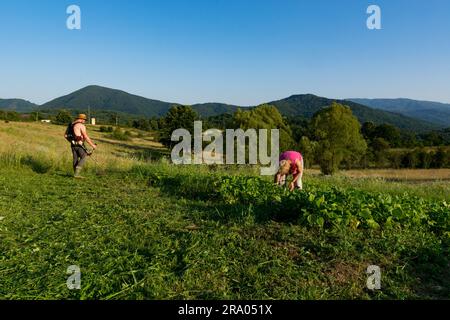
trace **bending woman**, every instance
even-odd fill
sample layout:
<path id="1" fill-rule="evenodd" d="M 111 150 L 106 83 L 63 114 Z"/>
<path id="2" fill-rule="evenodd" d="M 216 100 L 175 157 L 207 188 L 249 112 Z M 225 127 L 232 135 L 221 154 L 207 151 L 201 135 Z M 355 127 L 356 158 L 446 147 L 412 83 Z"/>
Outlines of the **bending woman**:
<path id="1" fill-rule="evenodd" d="M 285 185 L 287 175 L 292 174 L 293 179 L 289 185 L 290 192 L 297 188 L 302 190 L 303 163 L 303 158 L 300 152 L 293 151 L 284 151 L 280 156 L 279 161 L 279 169 L 277 173 L 274 178 L 276 185 Z"/>

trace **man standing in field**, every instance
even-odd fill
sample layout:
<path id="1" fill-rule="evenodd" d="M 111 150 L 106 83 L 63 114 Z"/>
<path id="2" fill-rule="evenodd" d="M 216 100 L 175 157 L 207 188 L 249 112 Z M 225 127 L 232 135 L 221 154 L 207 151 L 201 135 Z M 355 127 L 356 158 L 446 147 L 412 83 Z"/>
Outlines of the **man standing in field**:
<path id="1" fill-rule="evenodd" d="M 84 142 L 87 142 L 94 150 L 98 147 L 92 141 L 88 135 L 86 129 L 85 124 L 87 117 L 85 114 L 79 114 L 75 121 L 70 124 L 69 125 L 64 136 L 71 144 L 71 148 L 73 156 L 73 162 L 74 178 L 82 178 L 80 175 L 81 170 L 86 161 L 88 154 L 87 150 L 84 146 Z"/>
<path id="2" fill-rule="evenodd" d="M 281 154 L 279 159 L 280 163 L 279 165 L 279 169 L 274 179 L 277 185 L 284 185 L 286 180 L 286 175 L 291 174 L 293 175 L 293 179 L 289 185 L 290 192 L 297 188 L 302 191 L 302 179 L 304 167 L 303 164 L 303 158 L 300 152 L 292 151 L 286 151 Z"/>

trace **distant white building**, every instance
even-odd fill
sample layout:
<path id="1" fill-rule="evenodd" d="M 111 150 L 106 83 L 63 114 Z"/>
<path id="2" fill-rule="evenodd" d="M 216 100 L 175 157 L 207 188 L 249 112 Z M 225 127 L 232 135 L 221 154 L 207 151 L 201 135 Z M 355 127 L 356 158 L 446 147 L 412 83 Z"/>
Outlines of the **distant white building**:
<path id="1" fill-rule="evenodd" d="M 96 118 L 91 118 L 91 125 L 96 125 Z"/>
<path id="2" fill-rule="evenodd" d="M 45 119 L 40 121 L 43 123 L 51 123 L 51 120 Z"/>

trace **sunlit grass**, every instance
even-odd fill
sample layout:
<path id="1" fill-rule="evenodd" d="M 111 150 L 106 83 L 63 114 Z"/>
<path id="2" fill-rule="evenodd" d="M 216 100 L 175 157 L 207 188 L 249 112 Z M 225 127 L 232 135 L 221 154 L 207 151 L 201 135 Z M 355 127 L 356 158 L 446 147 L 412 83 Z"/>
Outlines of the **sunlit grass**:
<path id="1" fill-rule="evenodd" d="M 51 171 L 65 171 L 70 172 L 72 157 L 69 143 L 63 137 L 66 127 L 48 124 L 34 123 L 8 123 L 0 122 L 0 160 L 3 165 L 16 167 L 26 165 L 25 159 L 32 159 L 36 162 L 44 162 L 50 164 Z M 149 142 L 143 139 L 131 139 L 127 144 L 107 138 L 107 134 L 98 132 L 98 128 L 90 126 L 88 129 L 91 138 L 98 143 L 99 147 L 92 157 L 96 160 L 88 161 L 88 168 L 95 169 L 124 170 L 130 169 L 134 165 L 141 162 L 139 155 L 134 153 L 130 146 L 142 146 L 142 148 L 149 146 L 156 149 L 161 149 L 160 145 L 154 142 Z"/>

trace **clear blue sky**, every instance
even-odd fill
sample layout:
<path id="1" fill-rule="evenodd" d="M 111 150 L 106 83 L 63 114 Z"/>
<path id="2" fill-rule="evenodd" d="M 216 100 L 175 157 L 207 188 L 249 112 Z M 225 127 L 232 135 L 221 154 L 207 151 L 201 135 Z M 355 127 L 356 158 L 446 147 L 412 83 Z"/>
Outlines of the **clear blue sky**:
<path id="1" fill-rule="evenodd" d="M 333 98 L 366 97 L 405 97 L 450 102 L 450 0 L 341 0 L 188 0 L 184 1 L 102 0 L 0 0 L 0 98 L 22 98 L 41 103 L 91 84 L 96 84 L 124 90 L 145 97 L 188 104 L 211 101 L 242 105 L 251 105 L 286 97 L 292 94 L 311 93 Z M 66 28 L 66 8 L 72 4 L 80 5 L 82 13 L 82 31 L 71 31 Z M 366 28 L 366 10 L 369 4 L 378 4 L 382 11 L 382 30 L 371 31 Z"/>

